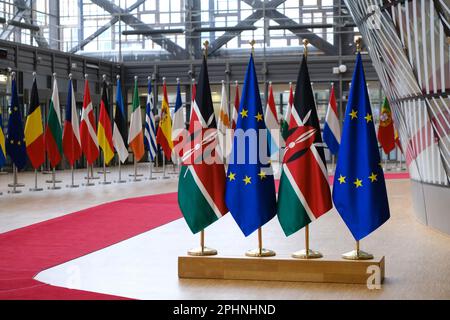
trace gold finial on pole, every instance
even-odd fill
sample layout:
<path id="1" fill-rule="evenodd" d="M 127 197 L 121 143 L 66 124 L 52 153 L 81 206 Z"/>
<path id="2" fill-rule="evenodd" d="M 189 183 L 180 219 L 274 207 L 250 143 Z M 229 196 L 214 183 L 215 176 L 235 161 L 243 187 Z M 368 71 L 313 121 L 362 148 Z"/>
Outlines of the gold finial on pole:
<path id="1" fill-rule="evenodd" d="M 356 50 L 357 52 L 361 52 L 362 44 L 362 37 L 358 37 L 355 41 L 356 46 Z"/>
<path id="2" fill-rule="evenodd" d="M 253 38 L 250 42 L 249 40 L 249 44 L 251 45 L 252 54 L 254 54 L 254 47 L 256 43 L 256 42 Z"/>
<path id="3" fill-rule="evenodd" d="M 208 53 L 209 41 L 206 40 L 203 44 L 204 48 L 204 55 L 207 59 Z"/>
<path id="4" fill-rule="evenodd" d="M 304 56 L 307 57 L 308 55 L 308 48 L 309 40 L 307 39 L 303 39 L 302 41 L 304 48 Z"/>

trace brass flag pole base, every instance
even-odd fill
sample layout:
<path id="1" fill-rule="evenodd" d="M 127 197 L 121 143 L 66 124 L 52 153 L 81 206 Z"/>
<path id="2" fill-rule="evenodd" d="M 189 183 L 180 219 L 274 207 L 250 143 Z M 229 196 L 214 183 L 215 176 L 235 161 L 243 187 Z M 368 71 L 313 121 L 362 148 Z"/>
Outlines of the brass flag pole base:
<path id="1" fill-rule="evenodd" d="M 217 255 L 217 250 L 212 248 L 206 247 L 204 244 L 204 231 L 203 229 L 200 233 L 200 247 L 194 248 L 187 251 L 188 255 L 193 256 L 210 256 Z"/>
<path id="2" fill-rule="evenodd" d="M 309 224 L 305 226 L 305 249 L 295 252 L 291 255 L 293 258 L 300 259 L 315 259 L 322 258 L 323 256 L 320 252 L 316 251 L 310 249 L 309 244 Z"/>
<path id="3" fill-rule="evenodd" d="M 276 255 L 276 253 L 272 250 L 263 248 L 262 243 L 262 231 L 261 226 L 258 230 L 258 248 L 247 251 L 245 254 L 248 257 L 272 257 Z"/>
<path id="4" fill-rule="evenodd" d="M 271 257 L 276 256 L 276 254 L 273 250 L 262 248 L 261 249 L 257 248 L 255 249 L 253 249 L 246 252 L 245 255 L 249 257 Z"/>
<path id="5" fill-rule="evenodd" d="M 217 250 L 215 249 L 210 248 L 206 247 L 198 247 L 196 248 L 191 249 L 188 251 L 188 255 L 193 256 L 210 256 L 217 255 Z"/>
<path id="6" fill-rule="evenodd" d="M 374 258 L 375 257 L 371 254 L 363 251 L 359 249 L 359 241 L 356 241 L 356 250 L 353 250 L 342 255 L 342 258 L 348 260 L 370 260 Z"/>
<path id="7" fill-rule="evenodd" d="M 293 258 L 300 259 L 315 259 L 322 258 L 323 256 L 320 252 L 309 249 L 308 250 L 304 249 L 296 252 L 295 252 L 291 255 Z"/>

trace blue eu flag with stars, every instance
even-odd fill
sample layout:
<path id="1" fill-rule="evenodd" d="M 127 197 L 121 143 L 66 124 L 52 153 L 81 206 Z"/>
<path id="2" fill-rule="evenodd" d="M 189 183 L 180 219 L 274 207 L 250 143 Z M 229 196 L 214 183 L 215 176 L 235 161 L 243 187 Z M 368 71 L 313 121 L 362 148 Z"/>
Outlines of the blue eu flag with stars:
<path id="1" fill-rule="evenodd" d="M 383 171 L 381 165 L 379 152 L 363 67 L 360 53 L 358 53 L 350 90 L 348 103 L 346 108 L 341 142 L 333 186 L 333 200 L 336 208 L 355 239 L 359 240 L 365 237 L 375 230 L 388 220 L 390 216 L 388 200 Z"/>
<path id="2" fill-rule="evenodd" d="M 268 131 L 265 124 L 253 57 L 251 54 L 246 73 L 233 142 L 233 147 L 228 168 L 225 197 L 226 205 L 245 236 L 249 235 L 272 219 L 276 213 L 276 200 L 274 180 L 270 163 L 268 145 Z"/>
<path id="3" fill-rule="evenodd" d="M 10 157 L 13 163 L 18 169 L 22 169 L 25 167 L 27 160 L 26 148 L 24 134 L 21 111 L 20 109 L 18 96 L 17 89 L 16 79 L 14 78 L 12 79 L 11 98 L 11 104 L 9 110 L 8 130 L 7 134 L 6 143 L 6 150 Z"/>

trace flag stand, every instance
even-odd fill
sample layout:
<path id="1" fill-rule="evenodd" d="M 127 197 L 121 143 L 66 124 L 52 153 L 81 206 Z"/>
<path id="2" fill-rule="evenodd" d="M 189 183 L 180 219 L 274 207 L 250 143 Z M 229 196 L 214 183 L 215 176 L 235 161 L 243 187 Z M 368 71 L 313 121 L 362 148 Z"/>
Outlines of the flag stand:
<path id="1" fill-rule="evenodd" d="M 263 248 L 262 243 L 262 229 L 261 226 L 258 230 L 258 248 L 250 250 L 245 253 L 246 256 L 251 257 L 271 257 L 276 255 L 277 254 L 273 251 L 268 249 Z"/>
<path id="2" fill-rule="evenodd" d="M 305 249 L 295 252 L 292 255 L 293 258 L 300 259 L 313 259 L 322 258 L 323 256 L 320 252 L 316 251 L 310 249 L 309 242 L 309 225 L 308 223 L 305 227 Z"/>
<path id="3" fill-rule="evenodd" d="M 95 184 L 91 182 L 90 181 L 91 178 L 90 173 L 90 167 L 92 168 L 92 165 L 90 166 L 87 164 L 87 176 L 84 178 L 88 181 L 83 185 L 88 186 L 94 186 Z"/>
<path id="4" fill-rule="evenodd" d="M 118 171 L 119 171 L 118 175 L 119 175 L 117 183 L 125 183 L 126 181 L 127 180 L 122 180 L 121 167 L 121 162 L 119 158 Z"/>
<path id="5" fill-rule="evenodd" d="M 93 165 L 93 163 L 90 168 L 90 178 L 88 179 L 97 180 L 95 179 L 100 179 L 100 177 L 98 176 L 94 176 Z M 89 169 L 88 171 L 88 176 L 89 174 Z"/>
<path id="6" fill-rule="evenodd" d="M 162 179 L 168 179 L 171 177 L 166 176 L 166 160 L 165 162 L 166 158 L 164 152 L 162 156 L 163 160 L 163 175 Z"/>
<path id="7" fill-rule="evenodd" d="M 131 181 L 136 182 L 138 182 L 142 180 L 137 178 L 139 177 L 137 176 L 141 176 L 143 175 L 138 175 L 137 172 L 137 164 L 136 157 L 132 157 L 134 158 L 134 174 L 129 176 L 133 176 L 135 178 Z"/>
<path id="8" fill-rule="evenodd" d="M 103 176 L 103 181 L 99 182 L 100 184 L 104 185 L 111 184 L 111 182 L 106 180 L 106 173 L 107 175 L 106 164 L 105 157 L 102 158 L 104 158 L 103 161 L 103 172 L 102 170 Z"/>
<path id="9" fill-rule="evenodd" d="M 51 179 L 52 186 L 47 188 L 50 190 L 58 190 L 62 188 L 58 186 L 56 186 L 57 181 L 56 180 L 56 171 L 54 167 L 52 170 L 52 181 Z"/>
<path id="10" fill-rule="evenodd" d="M 71 166 L 71 185 L 67 185 L 68 188 L 78 188 L 79 186 L 80 185 L 75 185 L 74 182 L 74 166 Z"/>
<path id="11" fill-rule="evenodd" d="M 200 247 L 195 248 L 191 249 L 188 251 L 188 255 L 193 256 L 208 256 L 217 255 L 217 250 L 215 249 L 209 248 L 204 245 L 204 238 L 205 238 L 204 234 L 204 230 L 201 230 L 200 235 Z"/>
<path id="12" fill-rule="evenodd" d="M 356 249 L 349 252 L 343 254 L 342 257 L 343 259 L 350 260 L 370 260 L 374 258 L 375 257 L 371 254 L 360 250 L 360 245 L 359 241 L 356 241 Z"/>
<path id="13" fill-rule="evenodd" d="M 154 164 L 152 160 L 150 159 L 149 163 L 150 167 L 149 180 L 154 180 L 157 178 L 153 177 L 153 168 Z"/>
<path id="14" fill-rule="evenodd" d="M 31 188 L 28 190 L 34 192 L 43 191 L 43 188 L 39 188 L 38 185 L 38 171 L 39 170 L 35 169 L 35 183 L 34 188 Z"/>
<path id="15" fill-rule="evenodd" d="M 134 177 L 134 179 L 132 181 L 138 182 L 136 181 L 142 181 L 139 179 L 136 178 L 139 177 L 143 176 L 143 174 L 138 174 L 137 171 L 137 163 L 135 157 L 134 159 L 134 172 L 133 174 L 129 174 L 130 177 Z M 134 158 L 134 155 L 133 156 Z"/>
<path id="16" fill-rule="evenodd" d="M 24 185 L 18 183 L 17 172 L 17 168 L 13 163 L 13 183 L 8 185 L 8 186 L 13 188 L 13 190 L 8 192 L 10 193 L 17 194 L 17 193 L 21 193 L 21 191 L 16 189 L 18 188 L 16 187 L 21 187 Z"/>

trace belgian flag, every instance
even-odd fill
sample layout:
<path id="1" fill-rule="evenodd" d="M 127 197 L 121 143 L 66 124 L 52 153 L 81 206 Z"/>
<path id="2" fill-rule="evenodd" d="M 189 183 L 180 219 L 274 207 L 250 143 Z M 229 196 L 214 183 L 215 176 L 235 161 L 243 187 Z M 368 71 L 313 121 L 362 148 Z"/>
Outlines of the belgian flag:
<path id="1" fill-rule="evenodd" d="M 41 109 L 39 99 L 37 87 L 36 77 L 33 82 L 31 93 L 30 106 L 28 114 L 26 121 L 24 133 L 25 135 L 26 151 L 29 158 L 32 164 L 35 169 L 39 168 L 45 161 L 44 134 Z"/>
<path id="2" fill-rule="evenodd" d="M 99 144 L 104 154 L 104 160 L 107 165 L 113 158 L 114 156 L 113 134 L 112 131 L 112 124 L 109 110 L 110 108 L 107 95 L 107 86 L 106 81 L 103 81 L 102 98 L 101 98 L 99 119 L 98 126 L 97 135 Z"/>

